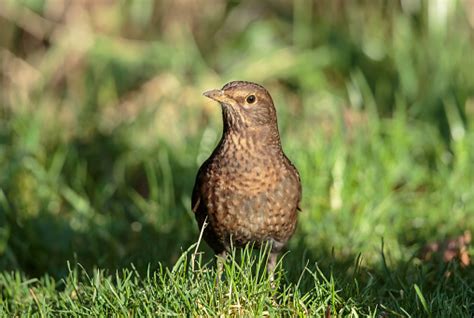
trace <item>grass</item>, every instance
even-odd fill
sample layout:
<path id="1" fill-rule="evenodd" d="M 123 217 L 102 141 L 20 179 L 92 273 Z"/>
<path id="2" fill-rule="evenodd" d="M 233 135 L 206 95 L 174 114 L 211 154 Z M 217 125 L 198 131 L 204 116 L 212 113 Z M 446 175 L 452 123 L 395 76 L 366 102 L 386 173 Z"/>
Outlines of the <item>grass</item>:
<path id="1" fill-rule="evenodd" d="M 91 7 L 69 7 L 65 14 L 47 1 L 8 1 L 0 10 L 0 219 L 0 312 L 2 316 L 219 316 L 278 316 L 469 317 L 474 313 L 474 270 L 461 259 L 473 255 L 473 245 L 463 244 L 453 259 L 445 261 L 444 245 L 474 229 L 474 91 L 472 25 L 465 1 L 452 1 L 442 9 L 428 1 L 382 1 L 378 3 L 321 1 L 316 5 L 306 1 L 267 3 L 215 1 L 194 9 L 194 4 L 168 6 L 163 2 L 119 2 Z M 265 252 L 237 251 L 226 264 L 223 280 L 217 285 L 213 255 L 204 244 L 194 245 L 199 236 L 190 207 L 190 194 L 197 169 L 213 149 L 220 136 L 221 122 L 219 107 L 201 97 L 202 92 L 233 79 L 255 80 L 269 89 L 276 103 L 284 150 L 300 171 L 303 184 L 303 199 L 298 228 L 278 266 L 276 288 L 272 290 L 264 270 Z M 424 255 L 427 246 L 436 246 L 443 251 Z"/>
<path id="2" fill-rule="evenodd" d="M 218 284 L 214 267 L 203 263 L 201 258 L 194 259 L 189 252 L 184 253 L 172 268 L 162 267 L 142 273 L 133 267 L 112 273 L 98 268 L 89 273 L 79 266 L 70 267 L 67 277 L 59 281 L 47 275 L 37 279 L 28 279 L 20 273 L 1 273 L 0 279 L 4 299 L 0 305 L 2 312 L 8 316 L 20 314 L 47 316 L 55 315 L 78 316 L 101 316 L 105 315 L 136 316 L 175 315 L 210 316 L 224 315 L 233 316 L 306 316 L 310 315 L 321 316 L 330 314 L 336 316 L 398 316 L 402 317 L 415 315 L 440 316 L 447 314 L 453 317 L 469 316 L 472 289 L 462 271 L 454 265 L 449 266 L 453 277 L 443 277 L 444 270 L 426 271 L 422 266 L 412 270 L 410 278 L 405 277 L 406 271 L 385 268 L 386 273 L 368 271 L 360 266 L 360 257 L 355 260 L 350 272 L 343 273 L 332 266 L 329 273 L 325 273 L 317 264 L 306 264 L 297 280 L 290 281 L 286 271 L 279 267 L 276 283 L 277 289 L 272 288 L 265 274 L 265 254 L 254 255 L 247 248 L 237 260 L 233 259 L 225 264 L 223 280 Z M 439 276 L 434 289 L 430 289 L 427 283 L 434 272 Z"/>

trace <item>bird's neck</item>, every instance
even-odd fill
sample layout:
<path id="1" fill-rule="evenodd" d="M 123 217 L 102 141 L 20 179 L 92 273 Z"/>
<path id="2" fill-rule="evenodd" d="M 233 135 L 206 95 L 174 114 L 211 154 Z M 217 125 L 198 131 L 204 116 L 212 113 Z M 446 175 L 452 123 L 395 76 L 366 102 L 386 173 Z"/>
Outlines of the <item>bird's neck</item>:
<path id="1" fill-rule="evenodd" d="M 262 149 L 270 150 L 270 153 L 278 152 L 282 151 L 278 128 L 273 126 L 267 125 L 269 126 L 248 127 L 245 129 L 224 129 L 221 144 L 227 148 L 228 147 L 239 149 L 246 148 L 264 150 Z"/>

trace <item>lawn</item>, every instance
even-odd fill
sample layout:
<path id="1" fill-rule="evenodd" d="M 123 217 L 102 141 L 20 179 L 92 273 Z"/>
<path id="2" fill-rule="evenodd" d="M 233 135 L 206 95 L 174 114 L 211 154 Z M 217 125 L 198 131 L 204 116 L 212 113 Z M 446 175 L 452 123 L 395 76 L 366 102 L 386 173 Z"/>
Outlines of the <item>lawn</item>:
<path id="1" fill-rule="evenodd" d="M 474 276 L 472 235 L 474 231 L 474 12 L 472 1 L 285 1 L 78 1 L 68 5 L 50 0 L 6 1 L 0 5 L 0 260 L 0 316 L 191 316 L 472 317 L 474 313 Z M 271 92 L 276 105 L 283 148 L 302 176 L 303 196 L 297 231 L 280 260 L 274 289 L 267 279 L 265 251 L 237 250 L 225 265 L 223 278 L 217 283 L 214 255 L 200 237 L 190 206 L 192 188 L 198 167 L 210 154 L 221 137 L 222 123 L 220 107 L 201 94 L 235 79 L 259 82 Z"/>

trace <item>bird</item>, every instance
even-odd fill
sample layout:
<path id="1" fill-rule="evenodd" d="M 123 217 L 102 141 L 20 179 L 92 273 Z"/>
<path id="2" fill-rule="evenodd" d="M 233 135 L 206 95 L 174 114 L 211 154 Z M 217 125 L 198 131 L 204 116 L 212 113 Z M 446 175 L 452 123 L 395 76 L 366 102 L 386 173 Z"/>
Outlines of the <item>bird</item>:
<path id="1" fill-rule="evenodd" d="M 249 244 L 254 248 L 262 248 L 268 246 L 269 252 L 267 263 L 267 272 L 272 283 L 278 256 L 295 231 L 302 194 L 301 180 L 298 170 L 283 152 L 277 121 L 277 114 L 271 95 L 262 85 L 247 81 L 233 81 L 226 84 L 221 88 L 207 91 L 202 94 L 219 103 L 222 111 L 223 131 L 220 141 L 208 159 L 204 161 L 197 173 L 191 199 L 191 207 L 204 240 L 218 257 L 218 272 L 222 272 L 223 263 L 232 247 L 244 247 Z"/>

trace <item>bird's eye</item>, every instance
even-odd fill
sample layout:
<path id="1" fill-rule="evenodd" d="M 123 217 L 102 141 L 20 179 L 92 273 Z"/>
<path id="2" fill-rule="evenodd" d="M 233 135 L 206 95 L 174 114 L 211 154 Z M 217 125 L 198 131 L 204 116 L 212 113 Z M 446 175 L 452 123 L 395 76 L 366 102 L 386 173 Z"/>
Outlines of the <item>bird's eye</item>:
<path id="1" fill-rule="evenodd" d="M 255 102 L 256 100 L 256 96 L 254 95 L 250 95 L 246 98 L 246 102 L 249 104 L 251 104 Z"/>

